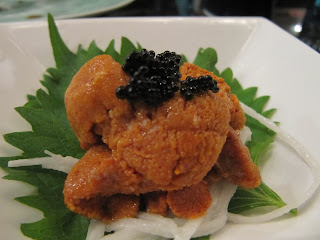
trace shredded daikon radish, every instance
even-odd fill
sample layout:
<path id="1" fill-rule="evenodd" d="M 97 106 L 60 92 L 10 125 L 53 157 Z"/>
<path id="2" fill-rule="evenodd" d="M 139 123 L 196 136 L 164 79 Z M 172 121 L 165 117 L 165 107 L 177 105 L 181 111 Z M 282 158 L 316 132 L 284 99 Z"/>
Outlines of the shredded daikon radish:
<path id="1" fill-rule="evenodd" d="M 79 160 L 74 158 L 70 156 L 68 156 L 64 157 L 60 155 L 57 155 L 46 150 L 44 152 L 51 157 L 45 157 L 29 159 L 13 160 L 8 162 L 8 167 L 17 167 L 26 166 L 41 165 L 43 169 L 44 168 L 47 169 L 51 169 L 67 173 L 69 173 L 72 168 L 78 161 Z"/>
<path id="2" fill-rule="evenodd" d="M 106 224 L 98 220 L 92 219 L 91 218 L 90 222 L 86 238 L 86 240 L 96 240 L 101 239 L 104 235 L 105 230 L 106 226 Z"/>
<path id="3" fill-rule="evenodd" d="M 199 227 L 193 236 L 194 237 L 206 236 L 215 232 L 222 228 L 225 224 L 227 220 L 228 208 L 229 203 L 235 192 L 238 187 L 229 183 L 225 181 L 222 181 L 218 184 L 214 184 L 215 186 L 208 186 L 212 197 L 216 197 L 214 200 L 216 204 L 212 204 L 207 211 L 206 215 L 205 215 L 201 225 Z M 212 191 L 216 191 L 213 194 Z"/>
<path id="4" fill-rule="evenodd" d="M 170 218 L 166 218 L 168 219 L 168 223 L 165 222 L 161 223 L 158 221 L 153 221 L 142 219 L 140 218 L 140 214 L 139 214 L 134 218 L 127 218 L 121 219 L 107 226 L 106 230 L 109 232 L 114 231 L 116 232 L 124 229 L 133 231 L 142 232 L 148 233 L 148 234 L 161 236 L 167 238 L 174 238 L 174 232 L 178 231 L 177 230 L 177 226 L 171 224 Z"/>
<path id="5" fill-rule="evenodd" d="M 101 240 L 138 240 L 136 239 L 143 240 L 159 240 L 166 239 L 158 236 L 152 235 L 134 230 L 130 229 L 122 229 L 122 230 L 115 232 L 115 233 L 104 236 Z"/>
<path id="6" fill-rule="evenodd" d="M 212 234 L 224 226 L 227 220 L 227 211 L 228 205 L 237 187 L 224 181 L 218 182 L 220 183 L 210 184 L 209 187 L 210 194 L 213 200 L 211 205 L 204 216 L 200 218 L 188 220 L 184 219 L 165 217 L 158 215 L 140 212 L 136 218 L 130 218 L 118 220 L 118 221 L 106 226 L 106 230 L 110 232 L 113 231 L 118 232 L 129 231 L 136 234 L 143 232 L 152 236 L 160 236 L 166 238 L 172 238 L 175 240 L 189 240 L 190 238 Z M 113 234 L 104 237 L 103 239 L 106 240 L 115 239 Z M 139 238 L 143 240 L 147 238 Z"/>
<path id="7" fill-rule="evenodd" d="M 243 143 L 244 144 L 249 141 L 251 141 L 252 132 L 250 128 L 246 126 L 244 126 L 240 131 L 240 138 Z"/>
<path id="8" fill-rule="evenodd" d="M 320 182 L 320 169 L 319 162 L 316 161 L 302 144 L 300 143 L 294 138 L 270 120 L 259 114 L 249 107 L 241 103 L 242 108 L 245 113 L 257 120 L 268 128 L 277 133 L 277 137 L 282 141 L 290 145 L 300 156 L 306 163 L 309 167 L 312 172 L 313 176 L 313 181 L 307 190 L 306 194 L 302 194 L 294 201 L 281 208 L 275 210 L 271 212 L 258 216 L 245 216 L 236 214 L 228 213 L 228 220 L 237 223 L 258 223 L 263 222 L 279 217 L 300 206 L 310 198 L 315 192 L 319 186 Z"/>
<path id="9" fill-rule="evenodd" d="M 192 219 L 187 221 L 183 226 L 179 227 L 178 226 L 178 230 L 174 235 L 174 240 L 189 240 L 193 235 L 199 227 L 203 220 L 203 218 L 199 218 L 195 219 Z"/>

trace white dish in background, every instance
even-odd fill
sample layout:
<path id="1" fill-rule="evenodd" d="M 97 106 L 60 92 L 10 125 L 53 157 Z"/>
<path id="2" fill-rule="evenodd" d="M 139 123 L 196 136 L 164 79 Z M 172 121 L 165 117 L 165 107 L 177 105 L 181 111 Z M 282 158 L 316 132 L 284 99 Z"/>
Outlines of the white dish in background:
<path id="1" fill-rule="evenodd" d="M 25 0 L 21 1 L 13 0 L 2 0 L 0 4 L 0 22 L 23 21 L 30 19 L 43 19 L 47 17 L 47 13 L 51 13 L 56 19 L 69 18 L 88 16 L 99 14 L 114 10 L 129 4 L 135 0 L 96 0 L 92 1 L 82 0 L 67 0 L 69 1 L 61 0 Z"/>
<path id="2" fill-rule="evenodd" d="M 320 55 L 304 44 L 265 19 L 259 18 L 111 18 L 105 19 L 62 20 L 56 22 L 63 39 L 71 50 L 75 51 L 80 43 L 86 48 L 93 39 L 101 49 L 105 49 L 111 40 L 115 38 L 118 49 L 122 35 L 133 41 L 137 41 L 145 48 L 154 50 L 158 53 L 167 50 L 183 53 L 192 61 L 200 47 L 214 47 L 218 53 L 218 69 L 223 70 L 229 66 L 244 87 L 259 86 L 258 96 L 271 95 L 268 107 L 278 109 L 273 119 L 280 122 L 282 127 L 306 146 L 315 158 L 320 160 L 319 135 L 320 137 L 320 109 L 318 105 L 320 101 L 320 70 Z M 30 126 L 12 109 L 22 105 L 26 102 L 26 93 L 34 94 L 41 85 L 39 81 L 46 68 L 55 66 L 48 34 L 47 23 L 43 21 L 0 24 L 0 63 L 0 101 L 1 119 L 0 134 L 16 131 L 30 130 Z M 299 209 L 297 218 L 288 215 L 273 221 L 261 224 L 228 224 L 213 236 L 215 240 L 240 239 L 254 240 L 310 239 L 320 239 L 320 204 L 319 190 L 310 201 Z M 270 159 L 263 162 L 262 176 L 265 182 L 277 192 L 287 202 L 303 193 L 312 180 L 309 169 L 293 152 L 278 141 L 267 154 Z M 1 208 L 0 223 L 1 239 L 24 239 L 19 230 L 19 223 L 30 222 L 41 219 L 41 213 L 12 200 L 15 197 L 35 190 L 21 183 L 0 179 L 0 204 Z M 9 156 L 17 154 L 18 150 L 12 148 L 0 138 L 0 156 Z"/>

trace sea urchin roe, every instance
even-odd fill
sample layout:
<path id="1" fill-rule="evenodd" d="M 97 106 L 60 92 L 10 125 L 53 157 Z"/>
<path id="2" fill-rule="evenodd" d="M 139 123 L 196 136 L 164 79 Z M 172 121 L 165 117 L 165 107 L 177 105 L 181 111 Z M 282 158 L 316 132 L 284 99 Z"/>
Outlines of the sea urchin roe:
<path id="1" fill-rule="evenodd" d="M 167 192 L 161 191 L 156 191 L 154 192 L 150 192 L 143 195 L 145 201 L 146 207 L 147 212 L 149 213 L 158 214 L 164 216 L 166 216 L 168 213 L 167 194 Z"/>
<path id="2" fill-rule="evenodd" d="M 259 186 L 261 181 L 261 177 L 260 172 L 257 166 L 253 161 L 250 155 L 249 149 L 242 143 L 239 132 L 230 127 L 228 133 L 226 142 L 223 147 L 218 159 L 218 160 L 212 169 L 207 175 L 207 179 L 215 180 L 221 178 L 225 179 L 233 184 L 240 186 L 244 188 L 255 188 Z"/>
<path id="3" fill-rule="evenodd" d="M 238 99 L 236 95 L 232 94 L 231 95 L 230 85 L 229 87 L 223 78 L 217 76 L 211 72 L 201 68 L 193 64 L 185 62 L 180 68 L 181 78 L 181 80 L 186 80 L 187 77 L 190 76 L 197 78 L 204 76 L 210 75 L 216 81 L 219 88 L 219 91 L 216 95 L 226 99 L 229 103 L 230 107 L 230 111 L 231 117 L 230 125 L 233 129 L 238 130 L 242 129 L 244 127 L 246 119 Z"/>
<path id="4" fill-rule="evenodd" d="M 174 95 L 175 92 L 179 90 L 178 86 L 181 75 L 179 72 L 179 65 L 181 57 L 174 52 L 167 51 L 155 56 L 154 51 L 148 51 L 144 49 L 140 53 L 136 52 L 131 53 L 127 58 L 125 64 L 121 67 L 131 77 L 129 83 L 125 86 L 118 87 L 116 91 L 116 96 L 120 99 L 126 99 L 130 102 L 135 102 L 139 100 L 143 101 L 146 105 L 158 105 L 167 100 L 171 99 Z"/>
<path id="5" fill-rule="evenodd" d="M 173 191 L 169 191 L 167 195 L 167 201 L 170 208 L 174 215 L 181 218 L 187 218 L 192 219 L 197 218 L 203 216 L 206 212 L 212 201 L 207 185 L 206 181 L 201 181 L 200 183 L 186 187 L 182 189 Z"/>
<path id="6" fill-rule="evenodd" d="M 70 123 L 83 147 L 88 150 L 82 159 L 77 162 L 68 175 L 64 188 L 65 203 L 69 209 L 86 216 L 100 219 L 106 222 L 122 215 L 106 212 L 105 202 L 110 206 L 117 201 L 108 202 L 107 199 L 114 200 L 114 195 L 138 195 L 153 192 L 171 192 L 167 200 L 171 210 L 179 216 L 194 217 L 203 215 L 209 205 L 210 199 L 199 196 L 208 196 L 206 186 L 198 186 L 215 164 L 226 141 L 231 119 L 231 106 L 226 84 L 222 84 L 223 80 L 197 67 L 189 67 L 183 72 L 184 67 L 179 68 L 184 80 L 188 76 L 197 77 L 210 75 L 218 81 L 220 90 L 218 94 L 209 91 L 194 97 L 192 101 L 186 101 L 182 94 L 174 94 L 174 97 L 154 108 L 146 106 L 141 98 L 135 105 L 121 100 L 114 94 L 119 85 L 127 88 L 132 78 L 122 68 L 136 76 L 142 75 L 147 80 L 152 78 L 148 63 L 147 67 L 135 65 L 125 67 L 115 62 L 109 55 L 102 55 L 94 58 L 84 65 L 74 77 L 66 93 L 65 99 L 67 113 Z M 158 59 L 162 61 L 167 57 L 174 58 L 173 54 L 169 52 L 155 57 L 149 51 L 147 59 Z M 186 199 L 197 196 L 192 203 L 192 207 L 184 206 L 183 202 L 179 201 L 180 194 Z M 133 215 L 136 214 L 137 205 L 134 201 L 131 205 Z M 166 208 L 165 201 L 161 198 L 161 210 Z M 199 189 L 204 194 L 195 194 Z M 174 62 L 174 66 L 178 64 L 178 58 Z M 179 77 L 174 80 L 180 84 Z M 163 75 L 156 75 L 162 80 Z M 159 72 L 168 70 L 160 69 Z M 128 99 L 125 93 L 124 98 Z"/>

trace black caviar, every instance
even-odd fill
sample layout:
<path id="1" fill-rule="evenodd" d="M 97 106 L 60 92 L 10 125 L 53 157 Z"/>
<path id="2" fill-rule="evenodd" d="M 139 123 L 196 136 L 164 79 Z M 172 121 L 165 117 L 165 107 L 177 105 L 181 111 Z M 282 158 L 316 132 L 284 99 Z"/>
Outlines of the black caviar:
<path id="1" fill-rule="evenodd" d="M 201 76 L 198 78 L 193 77 L 189 76 L 183 81 L 181 81 L 181 86 L 180 91 L 183 96 L 188 100 L 192 99 L 195 93 L 198 93 L 210 90 L 215 93 L 219 92 L 219 88 L 217 84 L 217 81 L 212 78 L 212 76 L 208 75 L 206 76 Z"/>
<path id="2" fill-rule="evenodd" d="M 150 106 L 157 106 L 173 97 L 175 92 L 176 92 L 180 89 L 181 94 L 188 100 L 192 99 L 195 93 L 203 92 L 210 90 L 215 93 L 219 91 L 217 83 L 210 75 L 206 76 L 201 76 L 197 79 L 189 76 L 185 81 L 179 81 L 181 75 L 179 71 L 179 64 L 182 57 L 174 52 L 166 51 L 156 56 L 154 51 L 149 51 L 144 49 L 140 52 L 133 52 L 126 58 L 126 62 L 121 68 L 130 76 L 130 80 L 126 86 L 121 86 L 116 89 L 116 96 L 120 99 L 126 99 L 130 102 L 133 103 L 137 101 L 141 101 Z"/>
<path id="3" fill-rule="evenodd" d="M 163 53 L 155 55 L 154 51 L 148 51 L 144 49 L 140 52 L 133 52 L 128 56 L 124 65 L 122 66 L 123 70 L 131 76 L 129 83 L 125 86 L 121 86 L 117 88 L 116 93 L 117 97 L 121 99 L 126 99 L 131 102 L 134 102 L 140 100 L 149 105 L 158 105 L 165 101 L 166 101 L 173 97 L 175 92 L 179 90 L 179 79 L 181 75 L 179 71 L 179 65 L 181 56 L 173 52 L 166 51 Z"/>

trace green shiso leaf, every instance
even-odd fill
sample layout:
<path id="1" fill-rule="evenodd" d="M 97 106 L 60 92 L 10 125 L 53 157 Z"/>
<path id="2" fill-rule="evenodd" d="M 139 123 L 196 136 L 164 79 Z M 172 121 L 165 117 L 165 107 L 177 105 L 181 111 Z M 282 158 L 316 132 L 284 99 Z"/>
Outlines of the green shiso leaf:
<path id="1" fill-rule="evenodd" d="M 210 235 L 206 235 L 208 236 L 203 236 L 190 239 L 192 240 L 210 240 Z M 172 240 L 174 239 L 169 239 Z"/>
<path id="2" fill-rule="evenodd" d="M 200 48 L 198 51 L 197 55 L 193 63 L 198 66 L 209 71 L 213 72 L 218 75 L 219 73 L 216 67 L 215 66 L 218 60 L 217 51 L 212 48 L 205 48 L 207 49 Z"/>
<path id="3" fill-rule="evenodd" d="M 115 42 L 113 39 L 109 44 L 105 52 L 107 54 L 113 56 L 114 60 L 118 62 L 120 62 L 120 57 L 119 53 L 115 50 L 114 44 Z"/>
<path id="4" fill-rule="evenodd" d="M 46 150 L 64 156 L 71 156 L 77 158 L 81 158 L 85 152 L 80 148 L 79 143 L 72 130 L 66 115 L 64 103 L 64 94 L 72 78 L 82 65 L 92 58 L 103 53 L 111 55 L 117 62 L 124 63 L 126 56 L 134 50 L 139 51 L 143 48 L 138 43 L 136 47 L 126 36 L 121 39 L 120 54 L 115 48 L 113 39 L 104 52 L 93 41 L 86 50 L 79 46 L 76 53 L 71 52 L 63 41 L 51 15 L 48 16 L 49 31 L 54 58 L 56 63 L 56 68 L 48 68 L 41 82 L 45 89 L 39 89 L 35 95 L 27 95 L 27 103 L 23 106 L 15 109 L 32 127 L 32 131 L 10 133 L 4 135 L 4 139 L 13 146 L 23 151 L 20 156 L 0 157 L 0 167 L 9 173 L 4 178 L 10 180 L 15 180 L 31 184 L 37 188 L 37 194 L 14 199 L 24 204 L 42 211 L 44 215 L 43 219 L 34 223 L 22 224 L 21 231 L 26 236 L 36 240 L 53 239 L 69 240 L 74 239 L 85 239 L 89 224 L 89 219 L 73 213 L 65 207 L 62 193 L 66 174 L 58 171 L 43 169 L 39 166 L 8 168 L 7 165 L 9 160 L 37 158 L 47 156 L 44 152 Z M 215 65 L 218 59 L 216 51 L 211 48 L 201 49 L 193 62 L 197 65 L 223 77 L 230 86 L 233 93 L 237 94 L 240 100 L 260 113 L 270 118 L 276 109 L 263 110 L 269 99 L 268 95 L 256 98 L 257 88 L 243 89 L 238 80 L 233 77 L 232 70 L 228 68 L 220 74 Z M 276 193 L 262 183 L 259 188 L 247 190 L 239 188 L 230 203 L 229 210 L 238 213 L 262 206 L 273 206 L 280 207 L 285 204 Z M 275 134 L 253 119 L 247 117 L 247 124 L 253 132 L 252 141 L 247 144 L 254 160 L 257 164 L 260 155 L 266 150 L 273 141 Z M 209 235 L 195 239 L 200 240 L 209 239 Z M 186 57 L 182 55 L 181 64 L 187 61 Z"/>
<path id="5" fill-rule="evenodd" d="M 253 189 L 248 189 L 238 188 L 238 189 L 232 200 L 229 204 L 229 209 L 228 207 L 229 212 L 235 213 L 239 213 L 252 209 L 259 207 L 270 206 L 278 207 L 278 208 L 282 207 L 286 205 L 277 194 L 273 191 L 266 185 L 264 183 L 260 183 L 262 184 L 257 188 Z"/>
<path id="6" fill-rule="evenodd" d="M 79 215 L 72 213 L 65 207 L 62 193 L 66 174 L 61 172 L 43 169 L 39 167 L 32 167 L 32 170 L 28 170 L 22 171 L 16 174 L 10 174 L 4 177 L 5 179 L 16 180 L 28 183 L 38 188 L 38 194 L 29 196 L 19 197 L 14 200 L 38 209 L 42 211 L 44 215 L 43 219 L 35 223 L 21 224 L 21 230 L 23 234 L 33 239 L 44 239 L 48 240 L 63 239 L 73 240 L 74 239 L 85 239 L 88 228 L 89 220 Z"/>
<path id="7" fill-rule="evenodd" d="M 121 65 L 125 63 L 125 60 L 128 55 L 130 55 L 131 52 L 136 51 L 137 51 L 137 49 L 134 45 L 128 38 L 124 37 L 123 36 L 121 40 L 121 44 L 120 53 L 119 62 Z"/>
<path id="8" fill-rule="evenodd" d="M 212 72 L 215 68 L 215 66 L 218 60 L 217 53 L 214 49 L 210 48 L 205 48 L 207 49 L 200 48 L 198 51 L 197 55 L 193 63 L 198 66 L 202 68 Z"/>
<path id="9" fill-rule="evenodd" d="M 298 210 L 296 207 L 294 210 L 293 208 L 290 212 L 293 216 L 297 216 L 298 214 Z"/>
<path id="10" fill-rule="evenodd" d="M 184 65 L 183 64 L 183 63 L 188 62 L 188 61 L 185 55 L 181 54 L 180 66 Z"/>
<path id="11" fill-rule="evenodd" d="M 192 239 L 194 240 L 210 240 L 210 235 L 206 236 L 205 236 L 194 238 Z"/>

